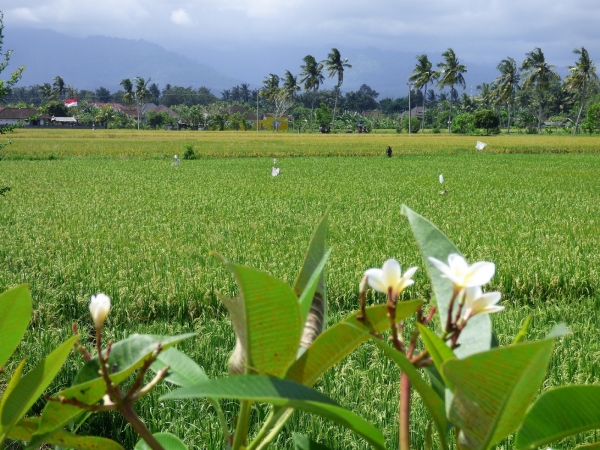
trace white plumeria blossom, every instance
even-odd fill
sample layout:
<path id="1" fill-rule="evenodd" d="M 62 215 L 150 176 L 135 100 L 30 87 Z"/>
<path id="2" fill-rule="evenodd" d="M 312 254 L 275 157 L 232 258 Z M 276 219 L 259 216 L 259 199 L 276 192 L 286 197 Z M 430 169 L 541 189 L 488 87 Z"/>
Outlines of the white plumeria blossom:
<path id="1" fill-rule="evenodd" d="M 466 288 L 465 295 L 465 301 L 464 305 L 465 309 L 463 317 L 463 320 L 468 320 L 469 318 L 478 314 L 487 314 L 497 312 L 503 310 L 504 306 L 497 305 L 501 298 L 501 293 L 496 291 L 484 293 L 479 286 Z"/>
<path id="2" fill-rule="evenodd" d="M 405 288 L 413 284 L 412 276 L 414 275 L 418 268 L 414 266 L 410 268 L 402 275 L 400 263 L 394 259 L 387 259 L 384 263 L 381 269 L 376 268 L 368 269 L 365 273 L 369 285 L 375 290 L 387 294 L 391 289 L 393 297 L 397 297 Z"/>
<path id="3" fill-rule="evenodd" d="M 91 296 L 89 308 L 93 319 L 96 330 L 102 327 L 105 320 L 110 310 L 111 304 L 110 298 L 106 294 L 100 293 L 94 296 Z"/>
<path id="4" fill-rule="evenodd" d="M 427 259 L 441 272 L 444 277 L 449 279 L 453 283 L 456 288 L 460 289 L 484 285 L 490 281 L 495 272 L 495 264 L 490 262 L 481 261 L 477 262 L 470 266 L 464 258 L 460 254 L 453 253 L 448 256 L 448 265 L 431 256 Z"/>

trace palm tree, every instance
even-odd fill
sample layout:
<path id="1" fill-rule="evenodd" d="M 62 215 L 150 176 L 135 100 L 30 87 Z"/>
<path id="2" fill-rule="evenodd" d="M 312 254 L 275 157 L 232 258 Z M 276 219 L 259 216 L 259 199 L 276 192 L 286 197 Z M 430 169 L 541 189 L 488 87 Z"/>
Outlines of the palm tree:
<path id="1" fill-rule="evenodd" d="M 479 93 L 477 100 L 479 104 L 482 108 L 489 109 L 491 105 L 494 94 L 493 93 L 493 88 L 491 84 L 483 82 L 482 84 L 476 86 L 476 89 Z"/>
<path id="2" fill-rule="evenodd" d="M 344 70 L 346 68 L 353 68 L 348 62 L 348 58 L 343 58 L 342 60 L 339 50 L 336 48 L 332 48 L 330 53 L 328 53 L 327 59 L 323 61 L 324 67 L 328 72 L 329 78 L 333 77 L 337 75 L 338 81 L 336 85 L 336 94 L 333 114 L 332 123 L 335 123 L 335 118 L 337 103 L 339 95 L 340 88 L 343 82 Z"/>
<path id="3" fill-rule="evenodd" d="M 442 55 L 444 61 L 436 65 L 440 70 L 436 71 L 435 75 L 438 80 L 437 84 L 439 91 L 445 87 L 450 87 L 451 94 L 451 98 L 458 96 L 454 86 L 458 83 L 464 90 L 466 87 L 466 83 L 464 79 L 463 74 L 467 72 L 466 65 L 460 64 L 452 48 L 448 48 Z M 448 122 L 448 132 L 450 132 L 450 124 L 452 117 L 452 100 L 450 103 L 450 114 Z"/>
<path id="4" fill-rule="evenodd" d="M 58 95 L 58 100 L 62 99 L 65 88 L 65 83 L 61 76 L 56 76 L 54 79 L 53 86 L 56 91 Z"/>
<path id="5" fill-rule="evenodd" d="M 500 76 L 494 80 L 495 86 L 492 94 L 501 102 L 507 104 L 507 114 L 508 116 L 507 129 L 508 135 L 510 132 L 511 106 L 514 102 L 515 93 L 519 89 L 520 75 L 516 61 L 512 58 L 508 57 L 500 62 L 497 67 L 500 72 Z"/>
<path id="6" fill-rule="evenodd" d="M 593 80 L 598 80 L 595 64 L 589 57 L 588 51 L 583 47 L 580 49 L 574 49 L 572 52 L 580 56 L 575 65 L 568 68 L 570 73 L 565 79 L 565 83 L 567 84 L 567 89 L 571 91 L 579 91 L 579 96 L 580 106 L 575 125 L 574 134 L 577 134 L 578 130 L 578 126 L 585 101 L 586 93 L 586 89 L 589 82 Z"/>
<path id="7" fill-rule="evenodd" d="M 134 80 L 136 84 L 135 96 L 137 100 L 138 118 L 138 131 L 140 127 L 140 117 L 142 104 L 148 99 L 152 98 L 152 94 L 147 87 L 149 82 L 151 81 L 151 77 L 147 81 L 141 77 L 136 77 Z"/>
<path id="8" fill-rule="evenodd" d="M 246 83 L 242 83 L 240 86 L 240 94 L 244 102 L 247 103 L 249 102 L 250 96 L 249 84 Z"/>
<path id="9" fill-rule="evenodd" d="M 295 95 L 301 88 L 297 82 L 297 76 L 295 76 L 288 70 L 286 70 L 284 76 L 283 88 L 286 93 L 290 96 L 293 101 Z"/>
<path id="10" fill-rule="evenodd" d="M 545 89 L 547 89 L 551 81 L 560 77 L 554 69 L 555 66 L 547 63 L 543 53 L 540 48 L 535 48 L 533 51 L 526 53 L 526 58 L 521 65 L 521 70 L 523 71 L 524 81 L 522 85 L 523 88 L 531 87 L 535 87 L 538 99 L 539 114 L 538 117 L 538 133 L 541 134 L 543 94 Z"/>
<path id="11" fill-rule="evenodd" d="M 300 83 L 304 83 L 304 89 L 307 91 L 312 89 L 313 93 L 311 109 L 311 124 L 314 119 L 314 104 L 316 97 L 316 93 L 320 85 L 324 81 L 323 70 L 323 63 L 317 63 L 316 59 L 311 55 L 306 55 L 303 59 L 305 64 L 301 66 L 302 70 L 300 74 L 301 78 Z"/>
<path id="12" fill-rule="evenodd" d="M 428 59 L 426 54 L 416 56 L 418 61 L 412 74 L 408 79 L 408 81 L 414 83 L 415 89 L 420 89 L 424 86 L 424 92 L 427 92 L 427 85 L 431 82 L 436 79 L 436 72 L 432 70 L 432 63 Z M 425 96 L 423 96 L 423 118 L 425 118 Z M 424 119 L 422 122 L 422 130 L 424 130 Z"/>
<path id="13" fill-rule="evenodd" d="M 133 85 L 130 79 L 126 78 L 126 79 L 121 80 L 120 84 L 123 88 L 125 90 L 125 94 L 123 96 L 123 101 L 125 101 L 129 106 L 134 100 Z"/>
<path id="14" fill-rule="evenodd" d="M 264 95 L 268 99 L 272 100 L 279 90 L 280 77 L 278 75 L 270 73 L 269 76 L 263 79 L 263 86 L 262 91 Z"/>

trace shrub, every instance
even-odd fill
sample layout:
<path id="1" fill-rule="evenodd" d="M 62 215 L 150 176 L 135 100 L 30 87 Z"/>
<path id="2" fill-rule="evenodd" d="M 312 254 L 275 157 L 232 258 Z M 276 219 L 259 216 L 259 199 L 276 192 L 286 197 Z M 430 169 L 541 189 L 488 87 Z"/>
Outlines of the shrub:
<path id="1" fill-rule="evenodd" d="M 193 148 L 193 145 L 189 144 L 187 144 L 186 143 L 185 148 L 183 155 L 183 159 L 187 160 L 191 160 L 196 159 L 196 155 Z"/>

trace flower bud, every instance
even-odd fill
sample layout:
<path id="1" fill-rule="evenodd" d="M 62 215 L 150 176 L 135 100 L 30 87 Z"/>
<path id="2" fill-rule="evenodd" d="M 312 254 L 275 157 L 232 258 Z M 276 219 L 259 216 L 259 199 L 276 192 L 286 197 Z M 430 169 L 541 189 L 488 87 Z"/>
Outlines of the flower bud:
<path id="1" fill-rule="evenodd" d="M 111 304 L 110 299 L 106 294 L 100 293 L 96 295 L 91 297 L 89 308 L 94 322 L 95 327 L 97 330 L 102 328 L 104 322 L 110 310 Z"/>

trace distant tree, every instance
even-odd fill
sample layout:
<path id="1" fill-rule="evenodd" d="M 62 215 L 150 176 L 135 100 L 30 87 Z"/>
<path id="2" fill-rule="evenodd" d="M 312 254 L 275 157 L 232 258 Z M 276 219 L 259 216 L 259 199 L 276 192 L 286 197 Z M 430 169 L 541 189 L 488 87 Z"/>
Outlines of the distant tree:
<path id="1" fill-rule="evenodd" d="M 146 121 L 147 125 L 154 129 L 158 129 L 170 125 L 174 125 L 174 118 L 166 112 L 148 111 L 146 114 Z"/>
<path id="2" fill-rule="evenodd" d="M 380 95 L 376 91 L 366 84 L 363 84 L 358 91 L 352 92 L 353 91 L 346 93 L 344 101 L 345 109 L 360 112 L 377 109 L 378 105 L 376 98 Z"/>
<path id="3" fill-rule="evenodd" d="M 45 83 L 41 86 L 40 90 L 44 101 L 47 101 L 56 100 L 57 98 L 56 94 L 50 83 Z"/>
<path id="4" fill-rule="evenodd" d="M 332 48 L 326 60 L 323 61 L 324 67 L 328 72 L 329 78 L 337 76 L 337 83 L 335 89 L 336 94 L 332 119 L 333 123 L 335 120 L 336 111 L 340 88 L 343 83 L 344 71 L 347 68 L 353 68 L 348 62 L 348 58 L 341 58 L 341 54 L 337 48 Z"/>
<path id="5" fill-rule="evenodd" d="M 240 86 L 238 84 L 231 89 L 231 100 L 235 102 L 240 102 L 242 99 Z"/>
<path id="6" fill-rule="evenodd" d="M 499 127 L 499 117 L 494 111 L 490 110 L 480 110 L 474 113 L 474 125 L 476 128 L 485 129 L 487 134 L 489 134 L 490 130 Z"/>
<path id="7" fill-rule="evenodd" d="M 324 102 L 320 102 L 320 107 L 315 110 L 315 119 L 317 123 L 320 127 L 326 127 L 330 125 L 333 117 L 332 112 L 327 106 Z"/>
<path id="8" fill-rule="evenodd" d="M 576 120 L 574 130 L 574 134 L 577 134 L 582 111 L 585 103 L 587 87 L 591 81 L 598 80 L 598 76 L 596 73 L 595 63 L 590 59 L 588 51 L 583 47 L 580 49 L 574 49 L 573 53 L 579 55 L 579 58 L 574 66 L 570 66 L 569 69 L 570 74 L 564 79 L 568 90 L 577 92 L 579 95 L 579 102 L 580 106 Z"/>
<path id="9" fill-rule="evenodd" d="M 595 103 L 587 109 L 586 118 L 583 125 L 584 129 L 591 135 L 592 133 L 597 131 L 600 127 L 600 103 Z"/>
<path id="10" fill-rule="evenodd" d="M 280 78 L 277 74 L 271 74 L 263 79 L 263 87 L 261 90 L 261 96 L 266 98 L 272 100 L 277 93 L 278 95 L 279 89 Z"/>
<path id="11" fill-rule="evenodd" d="M 218 101 L 218 99 L 215 95 L 211 93 L 209 88 L 204 87 L 200 87 L 197 91 L 196 102 L 197 104 L 205 106 Z"/>
<path id="12" fill-rule="evenodd" d="M 466 88 L 466 83 L 464 79 L 463 74 L 467 72 L 466 65 L 460 64 L 452 48 L 448 48 L 442 55 L 444 61 L 437 64 L 437 68 L 441 69 L 435 72 L 435 76 L 438 81 L 437 85 L 440 90 L 446 87 L 450 88 L 451 98 L 459 96 L 454 86 L 458 84 L 460 86 L 464 89 Z M 448 130 L 450 132 L 450 122 L 452 119 L 452 100 L 450 103 L 450 112 Z"/>
<path id="13" fill-rule="evenodd" d="M 286 70 L 284 75 L 283 88 L 288 96 L 293 100 L 296 94 L 301 88 L 297 82 L 297 76 L 295 76 L 288 70 Z"/>
<path id="14" fill-rule="evenodd" d="M 41 111 L 51 116 L 60 117 L 64 117 L 69 116 L 69 109 L 65 106 L 63 101 L 54 100 L 54 101 L 49 102 L 39 109 Z"/>
<path id="15" fill-rule="evenodd" d="M 116 115 L 116 111 L 109 105 L 103 105 L 98 111 L 95 117 L 96 121 L 104 125 L 105 128 L 108 128 L 108 125 L 115 119 Z"/>
<path id="16" fill-rule="evenodd" d="M 512 58 L 508 57 L 500 62 L 497 67 L 500 72 L 500 76 L 494 80 L 494 87 L 493 94 L 498 100 L 498 101 L 507 105 L 507 131 L 510 135 L 511 108 L 514 102 L 516 92 L 520 87 L 520 73 L 516 61 Z"/>
<path id="17" fill-rule="evenodd" d="M 213 129 L 217 130 L 222 131 L 224 130 L 226 126 L 226 122 L 227 122 L 229 118 L 229 114 L 225 113 L 218 113 L 213 115 L 211 119 L 209 121 L 209 126 Z"/>
<path id="18" fill-rule="evenodd" d="M 224 101 L 230 101 L 231 99 L 231 90 L 227 89 L 226 89 L 221 92 L 221 99 Z"/>
<path id="19" fill-rule="evenodd" d="M 436 73 L 432 67 L 432 63 L 428 59 L 427 55 L 423 54 L 417 56 L 417 64 L 410 77 L 408 78 L 409 82 L 414 83 L 415 88 L 419 89 L 423 88 L 426 93 L 428 84 L 436 79 Z M 423 96 L 423 116 L 425 113 L 425 96 Z M 422 125 L 424 128 L 424 120 Z"/>
<path id="20" fill-rule="evenodd" d="M 138 117 L 138 131 L 140 127 L 141 117 L 140 118 L 142 105 L 149 99 L 152 98 L 152 93 L 148 89 L 148 83 L 151 81 L 150 77 L 147 81 L 141 77 L 137 77 L 134 79 L 135 83 L 135 97 L 137 101 Z"/>
<path id="21" fill-rule="evenodd" d="M 152 83 L 148 88 L 148 89 L 152 95 L 153 102 L 157 105 L 159 104 L 161 92 L 158 85 L 156 83 Z"/>
<path id="22" fill-rule="evenodd" d="M 62 77 L 58 76 L 57 75 L 54 79 L 53 84 L 53 88 L 55 91 L 59 100 L 63 100 L 63 95 L 65 88 L 65 83 Z"/>
<path id="23" fill-rule="evenodd" d="M 409 127 L 410 125 L 411 134 L 413 134 L 418 133 L 418 132 L 421 128 L 421 120 L 417 117 L 413 117 L 409 120 L 408 114 L 402 118 L 401 124 L 401 128 L 403 131 L 408 133 Z"/>
<path id="24" fill-rule="evenodd" d="M 475 129 L 474 120 L 474 115 L 466 112 L 455 115 L 451 123 L 451 133 L 470 134 L 474 133 Z"/>
<path id="25" fill-rule="evenodd" d="M 315 58 L 311 55 L 306 55 L 303 59 L 304 63 L 301 67 L 301 71 L 300 76 L 301 76 L 300 83 L 303 84 L 306 91 L 312 90 L 314 95 L 313 96 L 311 106 L 311 121 L 314 121 L 314 103 L 317 91 L 324 80 L 323 71 L 323 64 L 317 62 Z"/>
<path id="26" fill-rule="evenodd" d="M 133 84 L 129 78 L 125 78 L 119 83 L 123 88 L 125 92 L 123 95 L 122 100 L 123 101 L 127 103 L 127 105 L 131 105 L 135 99 L 135 95 L 133 92 Z"/>
<path id="27" fill-rule="evenodd" d="M 200 128 L 200 126 L 204 124 L 205 120 L 205 112 L 200 105 L 194 105 L 189 108 L 188 122 L 191 127 L 196 130 Z"/>
<path id="28" fill-rule="evenodd" d="M 547 63 L 543 53 L 540 48 L 535 48 L 533 51 L 526 53 L 526 59 L 522 62 L 521 67 L 524 79 L 523 84 L 524 89 L 530 87 L 534 88 L 537 94 L 539 112 L 538 117 L 538 133 L 542 134 L 542 109 L 544 92 L 549 86 L 552 81 L 560 77 L 554 69 L 555 66 Z"/>
<path id="29" fill-rule="evenodd" d="M 111 94 L 109 90 L 101 86 L 95 90 L 95 95 L 98 101 L 104 102 L 106 103 L 110 101 L 110 98 Z"/>
<path id="30" fill-rule="evenodd" d="M 243 82 L 240 86 L 240 93 L 242 100 L 246 103 L 250 102 L 251 95 L 249 87 L 249 84 Z"/>

